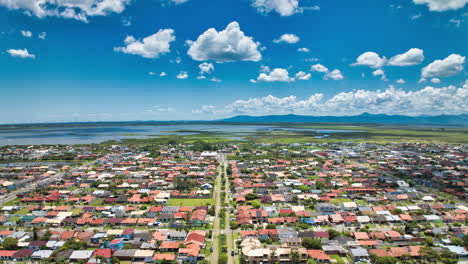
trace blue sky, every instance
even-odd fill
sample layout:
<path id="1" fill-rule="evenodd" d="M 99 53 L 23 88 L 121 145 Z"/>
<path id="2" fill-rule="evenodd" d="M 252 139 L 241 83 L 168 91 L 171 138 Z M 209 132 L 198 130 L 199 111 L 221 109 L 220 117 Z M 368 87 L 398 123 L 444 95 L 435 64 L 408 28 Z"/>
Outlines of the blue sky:
<path id="1" fill-rule="evenodd" d="M 242 114 L 259 115 L 268 114 L 355 115 L 363 112 L 414 115 L 427 114 L 431 115 L 468 113 L 468 86 L 465 62 L 468 49 L 468 0 L 390 0 L 386 1 L 364 0 L 360 1 L 316 0 L 240 0 L 232 1 L 186 0 L 56 0 L 0 0 L 0 84 L 2 103 L 0 107 L 0 123 L 132 120 L 191 120 L 214 119 Z"/>

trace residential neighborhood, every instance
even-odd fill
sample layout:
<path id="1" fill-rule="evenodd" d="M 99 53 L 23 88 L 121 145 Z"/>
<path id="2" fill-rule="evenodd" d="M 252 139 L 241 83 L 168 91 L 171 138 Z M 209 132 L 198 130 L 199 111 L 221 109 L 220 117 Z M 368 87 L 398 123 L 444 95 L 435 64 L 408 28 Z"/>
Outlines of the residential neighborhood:
<path id="1" fill-rule="evenodd" d="M 3 180 L 0 225 L 0 261 L 25 263 L 44 261 L 58 263 L 242 263 L 250 264 L 277 263 L 435 263 L 465 263 L 468 259 L 468 206 L 466 202 L 467 156 L 466 146 L 415 144 L 265 144 L 221 145 L 215 150 L 195 151 L 191 145 L 160 146 L 156 147 L 115 145 L 76 147 L 2 147 L 0 171 Z M 72 157 L 67 160 L 50 161 L 47 152 Z"/>

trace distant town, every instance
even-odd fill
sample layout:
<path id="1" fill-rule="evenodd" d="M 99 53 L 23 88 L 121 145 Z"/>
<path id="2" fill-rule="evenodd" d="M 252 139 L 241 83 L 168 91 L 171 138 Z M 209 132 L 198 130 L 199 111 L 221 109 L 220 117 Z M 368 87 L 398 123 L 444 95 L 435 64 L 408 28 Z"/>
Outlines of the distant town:
<path id="1" fill-rule="evenodd" d="M 275 144 L 246 142 L 242 144 L 212 144 L 197 142 L 192 144 L 150 144 L 144 145 L 108 144 L 5 146 L 0 148 L 1 215 L 0 220 L 0 260 L 5 263 L 51 262 L 58 263 L 223 263 L 235 264 L 290 263 L 464 263 L 468 258 L 468 207 L 466 203 L 467 155 L 466 145 L 408 143 L 307 143 Z"/>

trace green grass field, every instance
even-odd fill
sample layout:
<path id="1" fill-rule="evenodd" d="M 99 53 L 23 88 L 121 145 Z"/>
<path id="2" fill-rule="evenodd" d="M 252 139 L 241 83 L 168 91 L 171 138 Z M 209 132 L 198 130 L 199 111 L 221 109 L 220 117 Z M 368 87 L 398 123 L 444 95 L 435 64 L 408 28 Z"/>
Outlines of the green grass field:
<path id="1" fill-rule="evenodd" d="M 214 199 L 169 199 L 169 201 L 167 203 L 168 206 L 203 206 L 210 205 L 210 206 L 214 204 Z"/>
<path id="2" fill-rule="evenodd" d="M 124 139 L 120 142 L 112 141 L 105 142 L 104 144 L 116 144 L 120 143 L 129 144 L 164 144 L 171 142 L 190 144 L 200 141 L 208 143 L 240 143 L 244 142 L 267 143 L 280 143 L 284 144 L 299 143 L 336 143 L 352 141 L 358 143 L 364 142 L 371 143 L 379 143 L 383 144 L 390 143 L 416 142 L 423 143 L 450 143 L 459 144 L 468 143 L 468 128 L 462 127 L 437 127 L 367 124 L 270 124 L 274 130 L 263 131 L 255 130 L 247 132 L 233 133 L 210 131 L 186 131 L 194 134 L 186 135 L 160 135 L 145 139 Z M 340 132 L 318 133 L 311 129 L 333 130 L 348 130 L 344 133 Z M 325 133 L 329 137 L 321 138 Z M 310 129 L 312 130 L 294 130 L 296 129 Z M 176 133 L 181 131 L 167 131 Z"/>

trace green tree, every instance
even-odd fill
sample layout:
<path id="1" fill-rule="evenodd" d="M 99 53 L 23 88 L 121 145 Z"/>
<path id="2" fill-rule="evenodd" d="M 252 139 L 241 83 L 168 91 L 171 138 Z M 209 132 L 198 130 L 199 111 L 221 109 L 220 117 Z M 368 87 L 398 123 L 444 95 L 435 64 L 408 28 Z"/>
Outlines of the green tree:
<path id="1" fill-rule="evenodd" d="M 12 250 L 17 248 L 18 240 L 18 239 L 11 237 L 7 237 L 2 243 L 2 247 L 7 250 Z"/>
<path id="2" fill-rule="evenodd" d="M 398 261 L 398 259 L 394 257 L 390 256 L 385 256 L 383 257 L 377 257 L 374 263 L 377 264 L 396 264 Z"/>
<path id="3" fill-rule="evenodd" d="M 316 239 L 308 237 L 302 239 L 302 246 L 308 249 L 322 249 L 322 243 L 320 239 Z"/>

